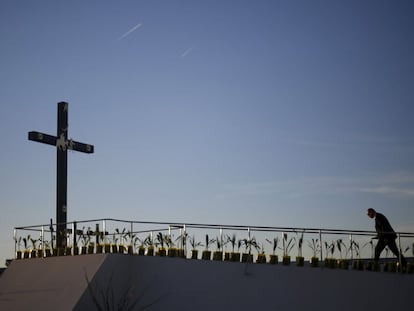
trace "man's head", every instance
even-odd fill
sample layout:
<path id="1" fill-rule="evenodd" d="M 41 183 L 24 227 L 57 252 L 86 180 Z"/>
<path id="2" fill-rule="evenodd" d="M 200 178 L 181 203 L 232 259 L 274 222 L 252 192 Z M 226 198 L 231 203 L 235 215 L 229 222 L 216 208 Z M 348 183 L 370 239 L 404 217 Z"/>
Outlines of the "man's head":
<path id="1" fill-rule="evenodd" d="M 369 208 L 367 211 L 367 213 L 368 217 L 373 218 L 375 217 L 376 213 L 376 212 L 373 208 Z"/>

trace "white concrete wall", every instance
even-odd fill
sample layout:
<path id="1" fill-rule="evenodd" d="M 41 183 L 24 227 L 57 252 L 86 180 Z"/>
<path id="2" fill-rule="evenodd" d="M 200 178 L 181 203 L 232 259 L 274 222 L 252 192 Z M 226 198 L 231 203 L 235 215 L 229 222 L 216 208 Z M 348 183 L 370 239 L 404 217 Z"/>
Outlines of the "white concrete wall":
<path id="1" fill-rule="evenodd" d="M 316 268 L 262 264 L 249 264 L 168 258 L 119 255 L 85 255 L 81 256 L 14 261 L 0 278 L 0 310 L 97 310 L 96 304 L 101 304 L 105 310 L 119 310 L 118 305 L 125 301 L 124 307 L 133 306 L 132 310 L 167 310 L 259 310 L 305 310 L 309 311 L 332 310 L 356 311 L 361 310 L 413 310 L 414 274 L 394 274 L 390 273 Z M 85 275 L 90 279 L 89 290 Z"/>
<path id="2" fill-rule="evenodd" d="M 267 310 L 342 310 L 346 311 L 369 310 L 411 310 L 413 306 L 412 296 L 414 292 L 414 275 L 407 275 L 347 270 L 349 271 L 293 266 L 248 264 L 225 262 L 211 262 L 186 260 L 175 258 L 146 257 L 114 255 L 107 258 L 101 269 L 104 273 L 97 273 L 90 287 L 100 303 L 108 302 L 115 305 L 128 296 L 128 304 L 136 303 L 136 310 L 149 305 L 146 310 L 256 310 L 260 309 Z M 77 306 L 77 310 L 90 310 L 94 306 L 89 293 L 85 293 Z M 100 296 L 99 292 L 105 292 L 110 294 Z"/>

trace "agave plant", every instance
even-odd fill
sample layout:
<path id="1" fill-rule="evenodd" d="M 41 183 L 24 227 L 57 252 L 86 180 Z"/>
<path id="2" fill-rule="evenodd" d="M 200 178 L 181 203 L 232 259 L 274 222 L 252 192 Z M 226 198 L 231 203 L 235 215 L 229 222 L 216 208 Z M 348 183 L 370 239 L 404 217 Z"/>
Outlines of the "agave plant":
<path id="1" fill-rule="evenodd" d="M 319 254 L 321 250 L 320 246 L 319 239 L 312 238 L 310 243 L 308 240 L 308 245 L 311 249 L 313 254 L 313 256 L 311 257 L 318 258 L 318 254 Z"/>
<path id="2" fill-rule="evenodd" d="M 205 239 L 205 250 L 208 251 L 209 251 L 209 248 L 211 244 L 215 242 L 215 239 L 210 239 L 208 234 L 206 234 Z"/>
<path id="3" fill-rule="evenodd" d="M 176 239 L 175 241 L 178 241 L 180 245 L 179 247 L 183 248 L 184 249 L 185 249 L 187 244 L 188 234 L 187 232 L 182 232 Z"/>
<path id="4" fill-rule="evenodd" d="M 20 235 L 18 239 L 16 239 L 17 251 L 21 251 L 21 248 L 22 238 Z"/>
<path id="5" fill-rule="evenodd" d="M 171 248 L 175 247 L 175 245 L 173 241 L 172 236 L 168 234 L 167 236 L 167 234 L 165 235 L 164 236 L 164 241 L 167 247 L 167 248 Z"/>
<path id="6" fill-rule="evenodd" d="M 133 249 L 138 249 L 138 255 L 142 256 L 143 255 L 145 254 L 146 239 L 142 239 L 137 236 L 138 235 L 133 235 L 132 240 Z"/>
<path id="7" fill-rule="evenodd" d="M 361 249 L 358 242 L 354 241 L 352 241 L 351 244 L 351 248 L 356 254 L 357 258 L 358 259 L 353 261 L 353 269 L 358 270 L 363 270 L 363 264 L 361 260 L 360 259 Z"/>
<path id="8" fill-rule="evenodd" d="M 216 237 L 216 240 L 215 238 L 213 244 L 214 242 L 216 243 L 217 251 L 221 251 L 223 247 L 223 243 L 224 244 L 221 238 L 220 237 Z"/>
<path id="9" fill-rule="evenodd" d="M 301 232 L 301 233 L 299 236 L 296 232 L 297 236 L 298 250 L 297 257 L 303 257 L 302 254 L 303 240 L 304 236 L 304 232 Z"/>
<path id="10" fill-rule="evenodd" d="M 340 260 L 338 262 L 339 267 L 343 269 L 348 269 L 349 264 L 347 259 L 348 250 L 345 243 L 344 243 L 342 239 L 338 239 L 336 242 L 336 247 L 338 250 L 340 256 Z"/>
<path id="11" fill-rule="evenodd" d="M 259 244 L 258 243 L 256 249 L 258 253 L 256 262 L 259 263 L 266 263 L 266 258 L 265 251 L 263 243 Z"/>
<path id="12" fill-rule="evenodd" d="M 155 245 L 160 247 L 160 249 L 164 249 L 165 239 L 165 238 L 162 232 L 158 232 L 156 236 L 156 241 Z"/>
<path id="13" fill-rule="evenodd" d="M 246 238 L 242 240 L 245 247 L 246 252 L 249 254 L 251 254 L 251 250 L 253 246 L 256 250 L 259 247 L 255 238 L 256 237 L 251 237 L 253 238 Z"/>
<path id="14" fill-rule="evenodd" d="M 205 239 L 205 249 L 202 253 L 202 259 L 206 260 L 210 260 L 211 258 L 211 251 L 209 250 L 210 244 L 215 242 L 215 240 L 209 238 L 208 234 L 206 234 Z"/>
<path id="15" fill-rule="evenodd" d="M 344 257 L 343 254 L 345 251 L 345 259 L 347 255 L 347 248 L 345 244 L 342 239 L 338 239 L 336 242 L 336 247 L 338 250 L 340 257 L 341 261 Z"/>
<path id="16" fill-rule="evenodd" d="M 192 250 L 196 250 L 197 247 L 202 246 L 204 245 L 200 242 L 197 242 L 194 235 L 192 236 L 190 236 L 189 239 L 190 244 L 192 248 Z"/>
<path id="17" fill-rule="evenodd" d="M 310 263 L 311 267 L 318 267 L 319 265 L 319 261 L 318 254 L 319 254 L 321 250 L 321 246 L 319 240 L 319 239 L 312 238 L 311 241 L 308 241 L 308 245 L 311 249 L 313 254 L 310 260 Z"/>
<path id="18" fill-rule="evenodd" d="M 153 247 L 155 246 L 155 242 L 152 234 L 150 234 L 145 238 L 144 242 L 147 247 Z"/>
<path id="19" fill-rule="evenodd" d="M 287 233 L 283 233 L 282 245 L 283 253 L 283 257 L 289 257 L 290 252 L 293 248 L 295 244 L 295 238 L 292 238 L 288 239 L 288 237 Z"/>
<path id="20" fill-rule="evenodd" d="M 242 254 L 242 262 L 253 262 L 253 255 L 251 254 L 251 250 L 253 246 L 256 250 L 258 247 L 258 245 L 256 241 L 255 237 L 249 238 L 251 237 L 243 239 L 241 243 L 244 245 L 245 249 L 245 253 Z"/>
<path id="21" fill-rule="evenodd" d="M 85 233 L 85 227 L 83 227 L 82 232 L 81 236 L 80 234 L 80 239 L 82 243 L 82 247 L 86 247 L 89 243 L 91 239 L 91 235 L 89 234 L 88 234 L 90 230 L 90 226 L 86 231 Z"/>
<path id="22" fill-rule="evenodd" d="M 198 259 L 198 252 L 197 247 L 202 246 L 204 245 L 200 242 L 197 242 L 194 235 L 191 237 L 190 235 L 189 240 L 190 244 L 192 248 L 191 254 L 191 258 L 194 259 Z"/>
<path id="23" fill-rule="evenodd" d="M 231 244 L 232 248 L 232 251 L 234 254 L 236 245 L 237 244 L 236 235 L 234 232 L 232 236 L 227 235 L 227 242 Z"/>
<path id="24" fill-rule="evenodd" d="M 278 245 L 279 239 L 279 237 L 274 237 L 273 240 L 270 240 L 266 238 L 266 240 L 268 243 L 272 245 L 272 255 L 276 255 L 276 250 Z"/>

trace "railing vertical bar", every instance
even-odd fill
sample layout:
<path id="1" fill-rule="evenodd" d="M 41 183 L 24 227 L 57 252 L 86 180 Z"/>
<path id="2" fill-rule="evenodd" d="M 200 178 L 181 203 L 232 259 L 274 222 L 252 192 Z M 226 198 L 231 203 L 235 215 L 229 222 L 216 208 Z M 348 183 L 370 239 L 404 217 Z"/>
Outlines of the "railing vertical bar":
<path id="1" fill-rule="evenodd" d="M 44 227 L 42 224 L 41 231 L 41 243 L 42 257 L 45 257 L 44 242 Z"/>
<path id="2" fill-rule="evenodd" d="M 319 230 L 319 234 L 320 246 L 320 257 L 322 263 L 323 261 L 323 250 L 322 235 L 322 230 Z"/>

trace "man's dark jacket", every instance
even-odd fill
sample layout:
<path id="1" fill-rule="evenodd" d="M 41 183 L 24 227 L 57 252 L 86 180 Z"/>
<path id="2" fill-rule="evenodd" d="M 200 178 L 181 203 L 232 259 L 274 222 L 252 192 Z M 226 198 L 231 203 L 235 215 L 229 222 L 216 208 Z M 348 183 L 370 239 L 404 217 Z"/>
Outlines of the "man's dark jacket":
<path id="1" fill-rule="evenodd" d="M 387 219 L 384 215 L 380 213 L 376 213 L 375 220 L 375 228 L 379 239 L 396 239 L 397 236 L 394 230 Z"/>

